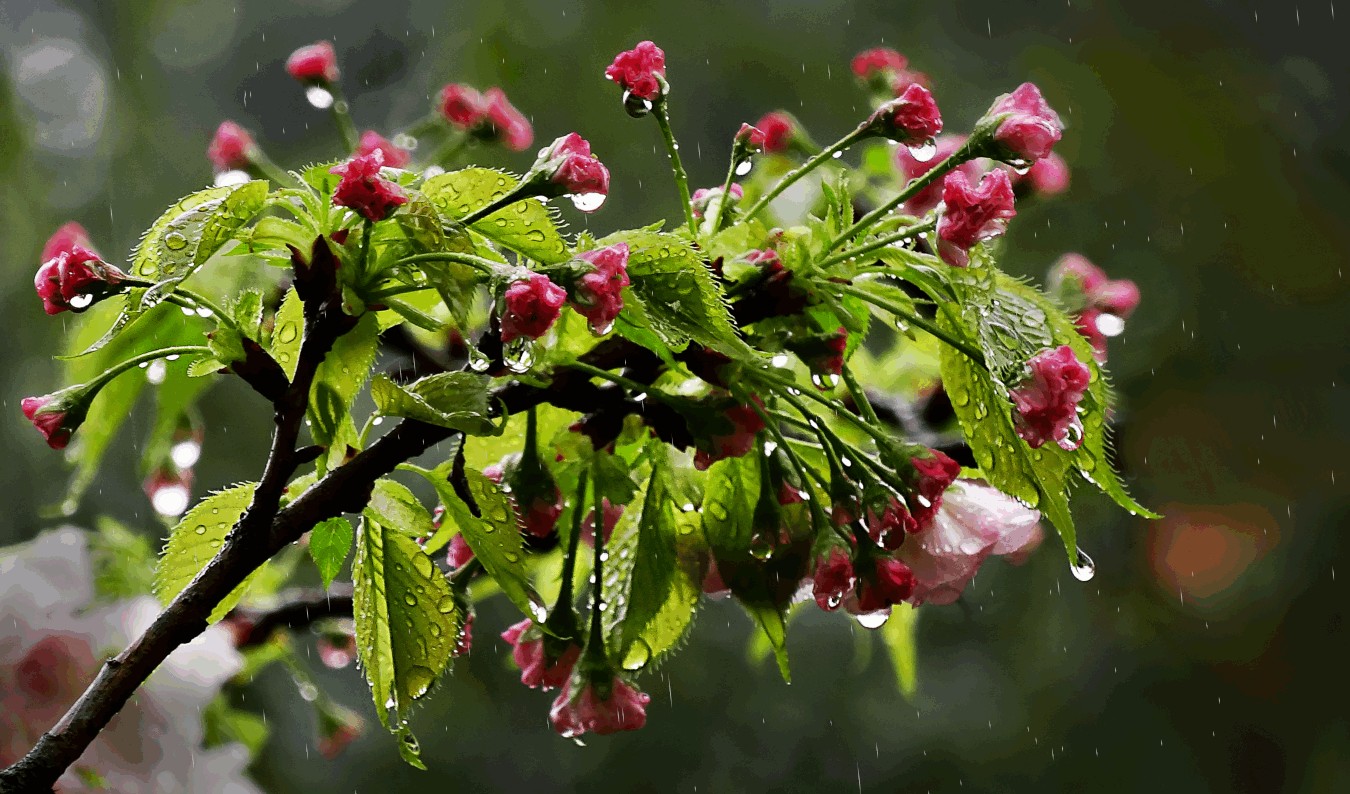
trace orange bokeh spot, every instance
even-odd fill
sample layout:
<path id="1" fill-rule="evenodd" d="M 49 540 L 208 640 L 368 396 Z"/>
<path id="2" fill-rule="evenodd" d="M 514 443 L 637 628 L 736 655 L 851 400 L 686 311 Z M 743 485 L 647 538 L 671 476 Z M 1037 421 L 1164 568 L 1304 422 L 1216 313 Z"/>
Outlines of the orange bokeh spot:
<path id="1" fill-rule="evenodd" d="M 1210 506 L 1173 504 L 1165 507 L 1163 512 L 1167 517 L 1154 525 L 1150 533 L 1150 558 L 1156 580 L 1168 592 L 1201 602 L 1215 599 L 1229 589 L 1252 564 L 1263 557 L 1278 541 L 1279 529 L 1269 513 L 1256 505 L 1242 504 Z"/>

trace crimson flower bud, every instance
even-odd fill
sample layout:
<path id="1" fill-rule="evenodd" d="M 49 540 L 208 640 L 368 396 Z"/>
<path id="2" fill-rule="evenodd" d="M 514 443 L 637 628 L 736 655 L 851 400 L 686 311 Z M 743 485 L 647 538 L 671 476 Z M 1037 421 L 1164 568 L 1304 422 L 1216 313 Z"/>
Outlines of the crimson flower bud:
<path id="1" fill-rule="evenodd" d="M 474 558 L 474 553 L 462 533 L 457 533 L 448 544 L 447 557 L 447 564 L 453 569 L 458 569 Z"/>
<path id="2" fill-rule="evenodd" d="M 500 88 L 493 87 L 484 92 L 485 123 L 480 124 L 476 133 L 479 137 L 492 142 L 500 142 L 507 150 L 519 152 L 526 150 L 533 141 L 533 129 L 527 118 L 507 100 L 506 96 Z"/>
<path id="3" fill-rule="evenodd" d="M 308 84 L 330 84 L 336 82 L 339 76 L 335 49 L 330 41 L 321 41 L 298 49 L 289 56 L 286 62 L 286 70 L 293 79 Z"/>
<path id="4" fill-rule="evenodd" d="M 439 101 L 439 109 L 442 115 L 451 125 L 467 131 L 474 127 L 486 114 L 486 103 L 482 95 L 473 87 L 463 84 L 448 84 L 441 89 Z"/>
<path id="5" fill-rule="evenodd" d="M 992 137 L 992 156 L 1016 166 L 1030 164 L 1034 161 L 1049 155 L 1054 144 L 1061 139 L 1063 127 L 1060 118 L 1044 99 L 1037 86 L 1031 83 L 1024 83 L 1011 93 L 999 96 L 982 119 L 977 123 L 977 127 L 994 125 Z"/>
<path id="6" fill-rule="evenodd" d="M 765 132 L 754 126 L 744 123 L 743 122 L 734 139 L 735 146 L 747 154 L 757 153 L 764 150 L 766 142 L 766 136 Z"/>
<path id="7" fill-rule="evenodd" d="M 895 147 L 894 153 L 897 170 L 905 183 L 926 174 L 958 150 L 967 140 L 965 136 L 953 134 L 939 137 L 936 141 L 932 156 L 922 161 L 915 157 L 915 150 L 905 146 Z M 933 181 L 904 204 L 904 211 L 910 215 L 921 216 L 938 206 L 942 199 L 943 185 L 942 181 Z M 977 160 L 966 160 L 953 168 L 953 171 L 960 171 L 971 181 L 977 181 L 984 170 Z"/>
<path id="8" fill-rule="evenodd" d="M 721 199 L 722 193 L 721 186 L 711 188 L 700 188 L 694 191 L 691 201 L 692 212 L 695 218 L 703 218 L 713 200 Z M 733 183 L 730 188 L 730 195 L 732 204 L 739 203 L 744 194 L 743 188 L 738 183 Z"/>
<path id="9" fill-rule="evenodd" d="M 60 227 L 52 234 L 44 245 L 41 255 L 41 261 L 45 262 L 64 252 L 73 252 L 77 247 L 91 252 L 95 252 L 87 232 L 79 222 L 70 221 Z"/>
<path id="10" fill-rule="evenodd" d="M 818 560 L 813 576 L 813 597 L 820 608 L 829 611 L 837 609 L 853 592 L 857 582 L 850 553 L 840 546 L 832 546 L 829 551 L 828 555 Z"/>
<path id="11" fill-rule="evenodd" d="M 917 531 L 918 523 L 905 504 L 892 495 L 879 505 L 868 507 L 866 513 L 869 536 L 880 546 L 889 551 L 899 548 L 904 541 L 905 535 Z"/>
<path id="12" fill-rule="evenodd" d="M 532 169 L 531 178 L 544 181 L 546 186 L 540 188 L 540 194 L 548 196 L 568 195 L 584 199 L 575 202 L 578 208 L 588 212 L 598 209 L 609 189 L 610 176 L 608 170 L 591 151 L 590 143 L 574 132 L 557 139 L 549 146 L 541 150 Z"/>
<path id="13" fill-rule="evenodd" d="M 602 497 L 602 530 L 604 542 L 608 543 L 613 532 L 626 510 L 626 506 L 621 504 L 614 504 L 606 497 Z M 593 508 L 585 516 L 582 523 L 582 532 L 581 539 L 587 546 L 594 547 L 595 512 Z"/>
<path id="14" fill-rule="evenodd" d="M 592 266 L 593 270 L 584 274 L 574 282 L 571 291 L 571 300 L 575 310 L 587 317 L 592 331 L 597 334 L 607 333 L 623 307 L 622 291 L 630 282 L 626 268 L 630 250 L 625 242 L 579 254 L 578 259 Z"/>
<path id="15" fill-rule="evenodd" d="M 745 455 L 753 448 L 758 433 L 764 429 L 765 425 L 758 412 L 750 405 L 732 405 L 723 412 L 723 416 L 731 424 L 731 432 L 708 436 L 697 440 L 694 462 L 696 468 L 701 471 L 705 470 L 718 460 Z M 756 404 L 760 403 L 759 397 L 753 397 Z"/>
<path id="16" fill-rule="evenodd" d="M 400 205 L 407 203 L 408 197 L 399 185 L 381 176 L 380 172 L 384 158 L 381 149 L 375 149 L 372 153 L 354 157 L 346 162 L 330 169 L 330 173 L 341 176 L 341 180 L 334 193 L 333 204 L 348 207 L 370 221 L 384 220 Z"/>
<path id="17" fill-rule="evenodd" d="M 376 150 L 382 153 L 384 165 L 395 168 L 403 168 L 411 161 L 411 153 L 407 150 L 394 144 L 373 130 L 367 130 L 361 135 L 356 152 L 357 157 L 373 154 Z"/>
<path id="18" fill-rule="evenodd" d="M 1124 322 L 1138 306 L 1140 295 L 1137 285 L 1129 279 L 1110 279 L 1103 270 L 1079 254 L 1070 254 L 1063 256 L 1050 271 L 1049 286 L 1067 308 L 1079 310 L 1074 320 L 1080 332 L 1093 346 L 1095 359 L 1105 361 L 1107 350 L 1106 337 L 1118 335 L 1124 330 Z"/>
<path id="19" fill-rule="evenodd" d="M 1014 186 L 1039 196 L 1048 197 L 1060 194 L 1067 190 L 1070 182 L 1070 169 L 1066 162 L 1057 153 L 1051 152 L 1032 164 L 1025 174 L 1019 174 Z"/>
<path id="20" fill-rule="evenodd" d="M 885 556 L 879 556 L 875 558 L 874 568 L 870 575 L 865 574 L 860 581 L 856 604 L 850 604 L 850 611 L 856 610 L 855 614 L 866 614 L 889 609 L 893 605 L 901 603 L 911 595 L 915 587 L 916 579 L 908 565 L 897 559 Z"/>
<path id="21" fill-rule="evenodd" d="M 610 681 L 598 684 L 588 681 L 581 685 L 579 690 L 574 692 L 575 682 L 569 682 L 554 702 L 550 714 L 550 721 L 554 730 L 566 738 L 573 738 L 588 732 L 603 735 L 623 731 L 639 730 L 646 722 L 645 708 L 651 698 L 614 675 Z"/>
<path id="22" fill-rule="evenodd" d="M 342 753 L 364 730 L 364 722 L 360 716 L 348 709 L 325 700 L 321 702 L 318 711 L 318 726 L 320 736 L 317 749 L 327 759 L 332 760 Z"/>
<path id="23" fill-rule="evenodd" d="M 1087 365 L 1078 360 L 1070 346 L 1062 346 L 1041 351 L 1027 362 L 1027 373 L 1021 383 L 1008 392 L 1015 408 L 1014 417 L 1017 434 L 1034 449 L 1049 441 L 1055 441 L 1062 449 L 1073 450 L 1082 445 L 1082 426 L 1077 414 L 1077 408 L 1090 381 L 1091 373 Z"/>
<path id="24" fill-rule="evenodd" d="M 21 409 L 23 414 L 43 436 L 52 449 L 65 449 L 73 434 L 83 422 L 90 403 L 97 390 L 91 390 L 87 384 L 79 384 L 47 395 L 22 398 Z"/>
<path id="25" fill-rule="evenodd" d="M 74 242 L 76 238 L 73 229 L 69 240 L 58 240 L 55 235 L 45 248 L 56 249 L 63 245 L 68 247 L 43 263 L 35 275 L 34 286 L 47 314 L 54 315 L 69 310 L 82 311 L 110 292 L 127 276 L 119 269 L 101 260 L 98 255 Z"/>
<path id="26" fill-rule="evenodd" d="M 1010 180 L 1005 170 L 994 170 L 983 177 L 977 187 L 972 186 L 964 171 L 953 171 L 945 177 L 943 185 L 943 206 L 937 226 L 939 254 L 946 263 L 957 267 L 965 267 L 969 262 L 968 251 L 977 243 L 1002 234 L 1009 219 L 1015 216 L 1014 197 Z"/>
<path id="27" fill-rule="evenodd" d="M 651 41 L 643 41 L 631 50 L 619 53 L 605 72 L 605 77 L 614 82 L 624 91 L 625 106 L 631 115 L 640 116 L 649 112 L 652 104 L 662 98 L 666 89 L 664 52 Z"/>
<path id="28" fill-rule="evenodd" d="M 764 138 L 762 150 L 769 153 L 783 153 L 789 148 L 795 135 L 796 127 L 794 119 L 784 111 L 774 111 L 763 116 L 756 122 L 755 127 L 762 131 Z"/>
<path id="29" fill-rule="evenodd" d="M 241 170 L 247 168 L 253 161 L 256 150 L 256 144 L 248 131 L 234 121 L 226 120 L 219 125 L 208 147 L 207 155 L 217 173 L 233 170 Z"/>
<path id="30" fill-rule="evenodd" d="M 566 290 L 553 283 L 546 275 L 533 273 L 526 279 L 514 282 L 506 290 L 504 296 L 504 309 L 501 315 L 501 336 L 505 344 L 521 337 L 536 339 L 546 333 L 556 320 L 567 297 Z"/>
<path id="31" fill-rule="evenodd" d="M 909 507 L 917 525 L 913 531 L 922 531 L 930 525 L 942 502 L 943 495 L 960 474 L 961 465 L 941 451 L 929 449 L 927 456 L 914 456 L 910 461 L 915 470 L 915 477 L 912 482 L 914 497 Z"/>
<path id="32" fill-rule="evenodd" d="M 580 656 L 582 648 L 574 642 L 569 642 L 563 652 L 557 655 L 550 654 L 545 642 L 545 636 L 530 619 L 526 619 L 510 627 L 501 634 L 502 639 L 512 646 L 512 656 L 520 670 L 522 683 L 531 688 L 551 689 L 565 686 L 572 674 L 573 669 Z"/>
<path id="33" fill-rule="evenodd" d="M 908 146 L 924 145 L 941 132 L 943 125 L 940 112 L 930 92 L 919 84 L 910 84 L 900 96 L 880 106 L 865 123 L 866 128 L 873 134 L 888 138 Z"/>

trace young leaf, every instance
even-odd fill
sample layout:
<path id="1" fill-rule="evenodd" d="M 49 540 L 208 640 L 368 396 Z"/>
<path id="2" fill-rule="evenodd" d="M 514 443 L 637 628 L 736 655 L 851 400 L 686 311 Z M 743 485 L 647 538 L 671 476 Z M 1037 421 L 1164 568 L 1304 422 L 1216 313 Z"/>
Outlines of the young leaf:
<path id="1" fill-rule="evenodd" d="M 298 362 L 299 350 L 303 340 L 304 324 L 303 303 L 294 288 L 290 288 L 286 293 L 274 317 L 274 325 L 269 342 L 269 352 L 286 373 L 288 378 L 293 378 Z"/>
<path id="2" fill-rule="evenodd" d="M 374 313 L 366 313 L 351 331 L 339 337 L 317 370 L 310 396 L 311 433 L 318 444 L 328 446 L 337 438 L 344 425 L 351 425 L 350 406 L 368 377 L 378 351 L 378 323 Z M 349 436 L 355 436 L 354 426 L 350 431 Z"/>
<path id="3" fill-rule="evenodd" d="M 541 601 L 529 583 L 523 563 L 524 551 L 520 528 L 511 502 L 498 486 L 476 470 L 466 469 L 465 476 L 469 492 L 480 513 L 476 517 L 448 481 L 449 466 L 443 466 L 436 469 L 419 471 L 435 488 L 446 510 L 444 523 L 455 525 L 489 575 L 497 582 L 508 599 L 526 614 L 536 619 L 540 618 Z M 450 538 L 453 532 L 436 533 Z M 429 544 L 428 549 L 440 548 Z"/>
<path id="4" fill-rule="evenodd" d="M 628 293 L 643 306 L 647 324 L 669 346 L 680 349 L 691 339 L 728 355 L 750 357 L 756 355 L 739 335 L 730 318 L 724 296 L 697 252 L 683 238 L 660 232 L 631 231 L 617 233 L 598 242 L 601 246 L 627 243 L 630 250 L 627 270 L 631 283 Z"/>
<path id="5" fill-rule="evenodd" d="M 760 466 L 756 455 L 748 454 L 740 457 L 724 459 L 713 464 L 709 469 L 702 510 L 704 532 L 709 546 L 719 559 L 738 560 L 749 556 L 751 546 L 753 511 L 760 492 Z"/>
<path id="6" fill-rule="evenodd" d="M 556 210 L 537 199 L 531 198 L 515 202 L 472 224 L 472 230 L 503 246 L 545 265 L 566 262 L 570 255 L 556 223 Z M 445 219 L 457 220 L 504 196 L 518 185 L 518 178 L 506 172 L 483 168 L 469 168 L 432 177 L 423 184 L 422 190 Z"/>
<path id="7" fill-rule="evenodd" d="M 329 587 L 341 568 L 351 550 L 354 534 L 353 528 L 348 520 L 341 517 L 328 519 L 318 524 L 311 530 L 308 549 L 320 573 L 325 590 Z"/>
<path id="8" fill-rule="evenodd" d="M 430 537 L 435 532 L 431 515 L 411 491 L 404 485 L 388 478 L 381 478 L 375 482 L 371 498 L 364 511 L 365 515 L 380 522 L 384 526 L 414 539 Z"/>
<path id="9" fill-rule="evenodd" d="M 425 696 L 440 675 L 448 669 L 463 619 L 449 583 L 430 558 L 409 537 L 387 530 L 377 522 L 363 518 L 357 533 L 356 554 L 353 565 L 354 596 L 353 605 L 358 653 L 381 723 L 397 736 L 406 761 L 419 767 L 415 741 L 405 722 L 414 702 Z"/>
<path id="10" fill-rule="evenodd" d="M 184 589 L 219 551 L 225 539 L 251 503 L 256 483 L 246 483 L 209 495 L 187 512 L 172 530 L 157 567 L 155 581 L 155 592 L 161 602 L 167 604 Z M 249 585 L 252 575 L 216 606 L 209 619 L 213 623 L 224 617 L 238 602 Z"/>
<path id="11" fill-rule="evenodd" d="M 381 375 L 376 376 L 371 383 L 371 395 L 381 415 L 406 417 L 475 435 L 495 435 L 501 430 L 488 418 L 487 391 L 487 377 L 462 371 L 429 376 L 404 387 Z"/>
<path id="12" fill-rule="evenodd" d="M 267 183 L 260 179 L 239 185 L 209 188 L 187 196 L 164 213 L 144 236 L 136 250 L 132 266 L 132 275 L 156 282 L 154 286 L 144 291 L 138 304 L 131 305 L 133 312 L 143 311 L 161 300 L 193 273 L 234 236 L 235 232 L 261 211 L 267 199 Z"/>

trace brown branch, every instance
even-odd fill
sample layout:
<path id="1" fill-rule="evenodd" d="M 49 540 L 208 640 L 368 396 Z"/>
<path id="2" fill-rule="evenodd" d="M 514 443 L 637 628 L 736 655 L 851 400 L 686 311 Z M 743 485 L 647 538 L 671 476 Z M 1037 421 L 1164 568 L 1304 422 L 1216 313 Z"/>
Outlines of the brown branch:
<path id="1" fill-rule="evenodd" d="M 236 646 L 242 649 L 265 643 L 276 631 L 284 629 L 293 630 L 303 628 L 325 618 L 351 617 L 353 606 L 353 589 L 351 584 L 334 584 L 330 590 L 302 589 L 284 592 L 279 597 L 276 606 L 266 610 L 249 610 L 239 609 L 232 612 L 229 619 L 238 621 L 244 629 L 236 639 Z"/>

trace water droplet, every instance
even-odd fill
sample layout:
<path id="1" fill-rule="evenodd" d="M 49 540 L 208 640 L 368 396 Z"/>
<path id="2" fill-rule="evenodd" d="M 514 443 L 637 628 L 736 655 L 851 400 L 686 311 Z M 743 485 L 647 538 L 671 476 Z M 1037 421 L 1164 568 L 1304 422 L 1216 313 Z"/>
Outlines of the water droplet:
<path id="1" fill-rule="evenodd" d="M 738 176 L 744 176 L 750 172 L 752 168 L 752 162 L 749 160 L 745 160 L 738 164 L 735 169 L 735 174 Z"/>
<path id="2" fill-rule="evenodd" d="M 224 171 L 216 174 L 214 181 L 214 186 L 232 186 L 246 183 L 252 179 L 246 171 L 236 169 Z"/>
<path id="3" fill-rule="evenodd" d="M 510 371 L 517 373 L 523 373 L 529 371 L 535 361 L 534 350 L 534 341 L 527 337 L 517 337 L 503 347 L 503 362 Z"/>
<path id="4" fill-rule="evenodd" d="M 200 459 L 201 447 L 197 441 L 190 439 L 175 443 L 171 449 L 170 456 L 175 466 L 181 469 L 191 468 Z"/>
<path id="5" fill-rule="evenodd" d="M 650 113 L 654 106 L 651 101 L 631 94 L 629 91 L 625 91 L 622 98 L 625 111 L 633 118 L 640 118 Z"/>
<path id="6" fill-rule="evenodd" d="M 1071 571 L 1074 577 L 1079 581 L 1086 582 L 1092 579 L 1095 574 L 1095 564 L 1089 555 L 1080 548 L 1076 549 L 1076 561 L 1070 565 Z"/>
<path id="7" fill-rule="evenodd" d="M 868 629 L 878 629 L 886 623 L 890 616 L 890 609 L 856 615 L 854 616 L 859 625 Z"/>
<path id="8" fill-rule="evenodd" d="M 185 248 L 188 244 L 187 238 L 182 234 L 178 232 L 170 232 L 164 236 L 163 241 L 164 246 L 172 251 L 179 251 Z"/>
<path id="9" fill-rule="evenodd" d="M 785 353 L 780 353 L 773 356 L 770 362 L 773 367 L 778 368 L 784 368 L 788 366 L 789 362 L 789 358 Z"/>
<path id="10" fill-rule="evenodd" d="M 924 163 L 931 161 L 936 154 L 937 148 L 934 141 L 930 140 L 923 143 L 907 147 L 911 157 L 917 162 Z"/>
<path id="11" fill-rule="evenodd" d="M 148 382 L 155 385 L 163 384 L 167 373 L 167 366 L 163 360 L 157 360 L 150 362 L 146 369 L 146 377 Z"/>
<path id="12" fill-rule="evenodd" d="M 333 105 L 334 99 L 333 95 L 326 89 L 320 86 L 309 86 L 305 92 L 306 100 L 314 107 L 318 109 L 328 109 Z"/>
<path id="13" fill-rule="evenodd" d="M 538 623 L 542 623 L 546 621 L 548 617 L 548 611 L 541 597 L 536 593 L 531 590 L 528 594 L 528 601 L 532 618 Z"/>
<path id="14" fill-rule="evenodd" d="M 438 600 L 437 607 L 438 611 L 443 614 L 450 614 L 454 612 L 456 607 L 454 599 L 451 595 L 445 595 Z"/>
<path id="15" fill-rule="evenodd" d="M 414 594 L 410 592 L 405 592 L 403 599 L 407 606 L 412 607 L 417 606 L 418 600 Z"/>
<path id="16" fill-rule="evenodd" d="M 575 207 L 580 211 L 589 213 L 598 210 L 604 203 L 606 199 L 606 194 L 600 193 L 581 193 L 568 195 Z"/>
<path id="17" fill-rule="evenodd" d="M 412 556 L 413 566 L 417 573 L 425 578 L 430 578 L 435 570 L 435 566 L 429 557 L 424 554 L 420 553 Z"/>
<path id="18" fill-rule="evenodd" d="M 838 385 L 840 378 L 838 375 L 830 373 L 813 373 L 811 376 L 811 382 L 818 390 L 827 391 L 833 389 Z"/>
<path id="19" fill-rule="evenodd" d="M 187 509 L 190 499 L 190 494 L 188 489 L 185 485 L 176 483 L 158 488 L 151 495 L 152 506 L 157 513 L 164 516 L 175 517 L 183 514 Z"/>
<path id="20" fill-rule="evenodd" d="M 409 695 L 414 699 L 424 696 L 434 681 L 436 675 L 428 668 L 418 665 L 410 668 L 407 673 L 406 680 Z"/>
<path id="21" fill-rule="evenodd" d="M 839 159 L 841 158 L 843 153 L 842 150 L 833 153 L 832 157 L 834 158 L 832 159 Z"/>
<path id="22" fill-rule="evenodd" d="M 1110 337 L 1115 337 L 1120 335 L 1125 330 L 1125 321 L 1121 318 L 1112 314 L 1102 314 L 1097 317 L 1096 322 L 1097 330 L 1105 336 Z"/>
<path id="23" fill-rule="evenodd" d="M 469 367 L 476 372 L 483 372 L 487 370 L 491 363 L 488 357 L 471 344 L 468 348 Z"/>
<path id="24" fill-rule="evenodd" d="M 94 297 L 92 294 L 79 294 L 72 297 L 68 302 L 72 309 L 81 310 L 87 308 L 93 303 Z"/>

